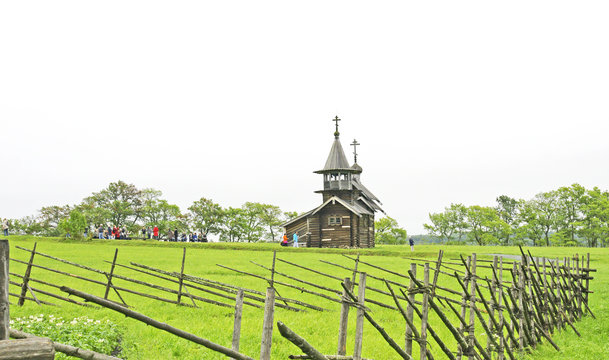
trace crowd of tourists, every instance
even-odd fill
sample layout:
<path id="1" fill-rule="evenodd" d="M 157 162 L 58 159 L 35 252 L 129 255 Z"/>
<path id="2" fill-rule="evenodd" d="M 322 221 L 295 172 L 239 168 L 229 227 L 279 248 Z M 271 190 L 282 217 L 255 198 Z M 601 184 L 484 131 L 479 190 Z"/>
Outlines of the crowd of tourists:
<path id="1" fill-rule="evenodd" d="M 120 229 L 117 225 L 112 227 L 100 224 L 100 225 L 96 226 L 97 236 L 95 236 L 99 239 L 129 239 L 128 232 L 124 227 Z M 88 229 L 85 229 L 85 237 L 87 234 Z"/>
<path id="2" fill-rule="evenodd" d="M 205 233 L 201 233 L 191 232 L 187 233 L 183 232 L 181 233 L 176 229 L 167 231 L 166 236 L 162 236 L 157 225 L 153 227 L 141 227 L 141 236 L 137 239 L 150 239 L 174 242 L 208 242 L 207 237 Z M 101 224 L 96 227 L 96 233 L 93 237 L 100 239 L 132 239 L 131 235 L 125 227 L 120 228 L 117 226 L 110 226 Z M 85 229 L 85 237 L 88 237 L 88 229 Z"/>
<path id="3" fill-rule="evenodd" d="M 162 237 L 159 231 L 158 225 L 153 227 L 142 227 L 141 232 L 143 238 L 169 241 L 172 242 L 208 242 L 207 237 L 205 233 L 188 232 L 188 233 L 183 232 L 181 233 L 176 229 L 172 230 L 168 229 L 166 234 L 166 238 Z"/>

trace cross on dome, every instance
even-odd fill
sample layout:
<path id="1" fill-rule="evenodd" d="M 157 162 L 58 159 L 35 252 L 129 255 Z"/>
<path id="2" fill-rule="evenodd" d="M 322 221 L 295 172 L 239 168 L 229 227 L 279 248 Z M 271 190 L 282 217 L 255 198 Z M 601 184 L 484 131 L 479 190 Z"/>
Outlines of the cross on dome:
<path id="1" fill-rule="evenodd" d="M 340 121 L 342 120 L 336 116 L 335 117 L 332 121 L 336 122 L 335 123 L 336 129 L 334 135 L 337 139 L 339 137 L 338 124 L 339 120 Z"/>
<path id="2" fill-rule="evenodd" d="M 361 144 L 355 139 L 354 139 L 352 143 L 349 145 L 353 146 L 354 150 L 353 148 L 354 159 L 354 163 L 357 163 L 357 146 Z"/>

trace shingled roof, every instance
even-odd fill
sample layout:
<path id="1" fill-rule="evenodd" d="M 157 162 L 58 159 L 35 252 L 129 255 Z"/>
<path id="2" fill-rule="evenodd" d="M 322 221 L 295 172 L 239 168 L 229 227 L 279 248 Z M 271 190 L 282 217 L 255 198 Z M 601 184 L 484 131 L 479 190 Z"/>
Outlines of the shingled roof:
<path id="1" fill-rule="evenodd" d="M 315 173 L 322 173 L 330 171 L 335 171 L 339 170 L 342 171 L 353 172 L 357 171 L 350 166 L 348 161 L 343 150 L 341 143 L 338 136 L 335 136 L 335 139 L 332 145 L 331 149 L 324 167 L 322 170 L 315 171 Z"/>

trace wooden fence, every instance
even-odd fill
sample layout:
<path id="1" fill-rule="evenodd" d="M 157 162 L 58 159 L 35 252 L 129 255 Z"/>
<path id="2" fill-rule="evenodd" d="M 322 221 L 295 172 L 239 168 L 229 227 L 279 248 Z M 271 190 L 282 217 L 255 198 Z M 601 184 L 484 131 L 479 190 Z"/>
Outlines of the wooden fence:
<path id="1" fill-rule="evenodd" d="M 535 257 L 521 249 L 521 256 L 513 260 L 498 256 L 485 260 L 475 255 L 446 260 L 441 250 L 436 261 L 408 257 L 410 270 L 388 269 L 362 257 L 344 256 L 351 266 L 319 260 L 337 270 L 332 273 L 276 257 L 274 252 L 271 268 L 251 261 L 270 275 L 265 276 L 218 264 L 222 269 L 259 279 L 268 285 L 264 292 L 185 273 L 186 249 L 182 252 L 180 271 L 172 271 L 134 262 L 122 263 L 118 261 L 118 248 L 108 260 L 109 271 L 97 269 L 38 251 L 35 244 L 32 250 L 17 246 L 17 250 L 29 252 L 28 261 L 11 258 L 13 262 L 25 265 L 24 275 L 11 272 L 9 283 L 20 290 L 8 293 L 21 305 L 28 300 L 44 305 L 54 305 L 39 298 L 41 294 L 53 299 L 83 306 L 104 306 L 155 326 L 155 320 L 132 311 L 122 295 L 126 293 L 158 301 L 196 309 L 202 304 L 235 308 L 232 348 L 226 348 L 164 324 L 158 328 L 183 337 L 236 359 L 250 358 L 238 352 L 243 306 L 265 308 L 260 359 L 270 360 L 276 308 L 292 311 L 340 311 L 336 355 L 323 355 L 282 322 L 277 322 L 279 332 L 305 353 L 289 356 L 294 359 L 362 359 L 364 321 L 368 321 L 396 353 L 396 358 L 411 359 L 418 353 L 419 359 L 515 359 L 521 353 L 546 342 L 559 349 L 550 336 L 555 332 L 570 328 L 579 336 L 575 323 L 584 316 L 594 316 L 588 305 L 591 272 L 589 255 L 557 259 Z M 103 298 L 31 276 L 33 268 L 82 281 L 103 288 Z M 372 307 L 394 310 L 403 323 L 403 338 L 395 341 L 373 317 Z M 356 329 L 352 356 L 346 354 L 348 317 L 355 310 Z M 320 299 L 313 303 L 281 296 L 278 288 L 294 289 Z M 150 278 L 145 281 L 120 274 L 120 269 L 129 269 Z M 305 280 L 294 276 L 290 268 L 297 268 L 309 274 Z M 93 274 L 89 276 L 71 274 L 69 267 L 78 268 Z M 39 257 L 53 261 L 57 266 L 34 264 Z M 442 339 L 439 333 L 446 328 L 451 335 L 452 340 Z M 332 279 L 336 286 L 319 283 L 321 278 Z M 88 301 L 82 302 L 66 297 L 66 292 Z M 134 286 L 115 286 L 117 278 Z M 288 270 L 277 270 L 279 264 Z M 44 290 L 33 285 L 46 285 Z M 372 286 L 370 280 L 382 285 Z M 111 293 L 116 300 L 109 299 Z"/>

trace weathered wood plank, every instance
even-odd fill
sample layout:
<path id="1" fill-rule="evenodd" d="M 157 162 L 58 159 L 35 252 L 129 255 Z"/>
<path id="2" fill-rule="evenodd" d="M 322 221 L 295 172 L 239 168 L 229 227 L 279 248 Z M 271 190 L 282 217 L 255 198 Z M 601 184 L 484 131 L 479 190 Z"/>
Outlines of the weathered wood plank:
<path id="1" fill-rule="evenodd" d="M 10 322 L 9 305 L 9 244 L 8 240 L 0 240 L 0 340 L 9 340 L 9 324 Z"/>
<path id="2" fill-rule="evenodd" d="M 0 341 L 0 360 L 51 360 L 55 358 L 55 352 L 51 340 L 47 338 L 25 338 L 27 339 L 5 340 Z"/>

